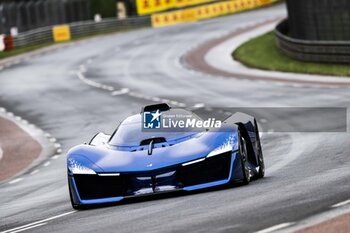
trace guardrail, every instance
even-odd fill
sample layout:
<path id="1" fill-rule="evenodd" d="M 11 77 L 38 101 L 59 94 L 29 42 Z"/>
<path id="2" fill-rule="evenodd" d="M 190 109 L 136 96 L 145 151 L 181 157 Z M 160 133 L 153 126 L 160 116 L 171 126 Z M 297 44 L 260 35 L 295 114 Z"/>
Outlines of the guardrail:
<path id="1" fill-rule="evenodd" d="M 20 33 L 14 38 L 9 37 L 6 43 L 12 47 L 5 47 L 5 49 L 9 49 L 34 45 L 56 42 L 65 41 L 86 36 L 115 31 L 149 26 L 157 27 L 189 22 L 212 18 L 257 8 L 278 2 L 278 0 L 230 0 L 228 1 L 221 1 L 216 3 L 179 10 L 156 14 L 138 17 L 123 19 L 104 19 L 100 22 L 88 21 L 77 22 L 55 26 L 47 26 Z"/>
<path id="2" fill-rule="evenodd" d="M 350 63 L 350 41 L 318 41 L 304 40 L 292 38 L 288 36 L 289 29 L 288 26 L 288 20 L 284 20 L 276 26 L 275 32 L 276 38 L 276 45 L 283 53 L 292 58 L 303 61 L 314 62 L 341 63 Z"/>
<path id="3" fill-rule="evenodd" d="M 52 0 L 48 1 L 44 0 L 18 0 L 12 1 L 6 0 L 8 1 L 0 1 L 0 34 L 9 34 L 14 29 L 19 32 L 22 32 L 41 27 L 59 24 L 88 20 L 92 18 L 94 13 L 91 5 L 92 1 L 99 1 L 97 0 L 72 0 L 68 1 L 58 0 Z"/>
<path id="4" fill-rule="evenodd" d="M 106 33 L 115 31 L 142 27 L 147 26 L 151 26 L 151 20 L 150 16 L 142 16 L 144 17 L 139 17 L 123 19 L 103 19 L 101 22 L 87 21 L 78 22 L 67 24 L 68 28 L 69 28 L 70 38 L 77 38 L 102 33 Z M 19 35 L 13 39 L 15 47 L 22 47 L 27 46 L 48 43 L 56 41 L 53 34 L 53 27 L 49 26 L 47 27 L 40 28 L 17 34 Z"/>

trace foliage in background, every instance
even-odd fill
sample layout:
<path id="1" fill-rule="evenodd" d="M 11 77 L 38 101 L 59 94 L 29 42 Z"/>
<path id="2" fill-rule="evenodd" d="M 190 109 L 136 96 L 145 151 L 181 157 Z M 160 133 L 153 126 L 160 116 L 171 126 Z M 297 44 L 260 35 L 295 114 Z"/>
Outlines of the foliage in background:
<path id="1" fill-rule="evenodd" d="M 99 14 L 103 17 L 101 18 L 116 17 L 117 15 L 117 10 L 116 8 L 117 0 L 91 0 L 91 5 L 92 13 L 95 14 Z"/>

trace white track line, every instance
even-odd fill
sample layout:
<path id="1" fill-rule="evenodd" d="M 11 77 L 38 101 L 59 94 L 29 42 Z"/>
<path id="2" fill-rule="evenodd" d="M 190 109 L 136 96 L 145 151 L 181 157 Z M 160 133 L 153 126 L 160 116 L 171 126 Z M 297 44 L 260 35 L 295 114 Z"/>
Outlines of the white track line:
<path id="1" fill-rule="evenodd" d="M 131 92 L 129 88 L 122 88 L 119 90 L 115 90 L 115 88 L 111 86 L 96 82 L 89 79 L 83 74 L 87 72 L 87 68 L 86 65 L 82 64 L 79 66 L 79 70 L 75 72 L 76 76 L 84 83 L 90 86 L 104 90 L 111 92 L 112 97 L 113 96 L 117 96 L 126 94 L 130 96 L 146 100 L 150 100 L 155 102 L 159 102 L 159 101 L 167 103 L 170 102 L 171 105 L 182 107 L 186 107 L 186 104 L 173 100 L 163 99 L 156 97 L 149 96 L 132 92 Z M 199 108 L 204 107 L 204 103 L 200 103 L 194 108 Z"/>
<path id="2" fill-rule="evenodd" d="M 345 201 L 344 201 L 331 206 L 333 208 L 335 208 L 343 206 L 350 204 L 350 199 Z"/>
<path id="3" fill-rule="evenodd" d="M 262 118 L 258 121 L 260 121 L 260 123 L 267 123 L 267 120 L 264 118 Z"/>
<path id="4" fill-rule="evenodd" d="M 14 184 L 19 182 L 24 179 L 22 178 L 19 178 L 12 180 L 9 182 L 7 183 L 10 184 Z"/>
<path id="5" fill-rule="evenodd" d="M 95 87 L 101 89 L 102 89 L 102 85 L 99 83 L 86 79 L 84 75 L 83 76 L 82 72 L 77 72 L 76 74 L 79 79 L 83 82 L 90 86 Z"/>
<path id="6" fill-rule="evenodd" d="M 290 222 L 288 223 L 284 223 L 273 226 L 262 230 L 255 232 L 258 233 L 268 233 L 276 231 L 290 226 L 294 224 L 294 222 Z"/>
<path id="7" fill-rule="evenodd" d="M 130 91 L 129 88 L 122 88 L 122 89 L 115 91 L 112 92 L 111 95 L 114 96 L 126 94 Z"/>
<path id="8" fill-rule="evenodd" d="M 50 138 L 49 141 L 53 143 L 57 141 L 57 139 L 55 138 Z"/>
<path id="9" fill-rule="evenodd" d="M 52 156 L 51 159 L 54 160 L 58 159 L 59 157 L 59 155 L 55 154 L 57 155 Z"/>
<path id="10" fill-rule="evenodd" d="M 75 213 L 77 211 L 71 211 L 69 212 L 68 212 L 58 215 L 48 218 L 31 223 L 21 226 L 17 227 L 7 230 L 0 232 L 1 233 L 7 233 L 15 231 L 15 232 L 19 232 L 19 230 L 22 230 L 26 228 L 31 229 L 27 227 L 37 225 L 42 223 L 46 223 L 45 224 L 49 221 L 62 217 L 63 217 L 67 215 Z"/>
<path id="11" fill-rule="evenodd" d="M 205 104 L 203 103 L 198 103 L 194 105 L 193 108 L 201 108 L 205 107 Z"/>
<path id="12" fill-rule="evenodd" d="M 26 131 L 29 135 L 30 136 L 38 141 L 42 141 L 42 136 L 45 136 L 52 144 L 57 141 L 57 139 L 53 137 L 48 133 L 46 133 L 33 124 L 29 123 L 28 121 L 23 119 L 22 117 L 18 116 L 11 112 L 8 112 L 5 108 L 1 107 L 0 108 L 0 113 L 6 114 L 8 116 L 3 116 L 6 118 L 14 122 L 17 126 Z M 7 183 L 10 184 L 14 184 L 19 182 L 23 180 L 25 178 L 17 178 L 12 180 L 11 180 Z M 30 173 L 30 175 L 33 175 L 39 172 L 38 168 Z M 56 150 L 61 150 L 61 146 L 59 143 L 55 143 L 54 146 L 60 146 L 56 148 L 58 149 Z M 3 153 L 2 149 L 0 147 L 0 160 L 1 160 Z M 44 143 L 40 142 L 43 148 L 46 147 L 46 142 Z M 38 134 L 39 133 L 42 135 L 38 136 Z M 47 165 L 51 164 L 49 162 Z"/>
<path id="13" fill-rule="evenodd" d="M 171 100 L 167 99 L 164 98 L 160 100 L 165 103 L 171 102 L 169 101 Z"/>
<path id="14" fill-rule="evenodd" d="M 39 170 L 37 169 L 33 171 L 29 174 L 32 175 L 33 175 L 39 172 Z"/>
<path id="15" fill-rule="evenodd" d="M 46 163 L 45 162 L 43 166 L 46 167 L 50 165 L 50 162 L 48 160 Z"/>
<path id="16" fill-rule="evenodd" d="M 127 88 L 123 88 L 119 90 L 115 91 L 114 87 L 107 85 L 102 84 L 91 80 L 86 78 L 83 73 L 85 73 L 87 70 L 85 66 L 84 65 L 80 65 L 80 71 L 76 72 L 77 77 L 84 83 L 90 86 L 104 90 L 106 90 L 112 92 L 111 95 L 115 96 L 129 93 L 130 90 Z"/>
<path id="17" fill-rule="evenodd" d="M 298 222 L 292 226 L 289 227 L 282 230 L 281 232 L 290 233 L 294 233 L 304 229 L 310 227 L 326 222 L 328 220 L 339 217 L 340 216 L 346 214 L 348 214 L 350 210 L 350 205 L 346 203 L 350 201 L 350 198 L 349 200 L 341 202 L 332 206 L 331 207 L 330 205 L 331 209 L 309 217 Z M 340 207 L 338 208 L 335 207 Z"/>
<path id="18" fill-rule="evenodd" d="M 270 129 L 266 132 L 269 134 L 270 134 L 274 133 L 274 129 Z"/>
<path id="19" fill-rule="evenodd" d="M 158 97 L 154 97 L 153 96 L 152 101 L 156 102 L 159 102 L 161 99 Z"/>
<path id="20" fill-rule="evenodd" d="M 15 233 L 24 231 L 38 227 L 42 226 L 47 224 L 47 222 L 43 222 L 45 223 L 39 223 L 41 224 L 34 225 L 24 228 L 14 231 L 11 231 L 11 233 Z"/>

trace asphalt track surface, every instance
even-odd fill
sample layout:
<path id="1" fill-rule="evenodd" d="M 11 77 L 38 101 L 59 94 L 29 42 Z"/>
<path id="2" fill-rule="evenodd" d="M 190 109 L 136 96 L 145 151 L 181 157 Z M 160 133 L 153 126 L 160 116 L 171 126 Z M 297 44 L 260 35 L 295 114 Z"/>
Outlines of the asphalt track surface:
<path id="1" fill-rule="evenodd" d="M 24 61 L 0 72 L 0 102 L 3 107 L 30 121 L 56 137 L 66 152 L 71 146 L 87 141 L 99 130 L 110 134 L 123 118 L 138 111 L 142 106 L 160 98 L 172 100 L 177 105 L 195 106 L 220 107 L 306 107 L 349 106 L 350 93 L 348 88 L 322 88 L 283 86 L 277 84 L 216 77 L 190 71 L 181 65 L 180 58 L 192 47 L 218 36 L 235 30 L 243 25 L 286 14 L 283 5 L 221 18 L 159 29 L 146 29 L 101 37 Z M 66 180 L 65 155 L 40 168 L 40 172 L 23 175 L 22 180 L 13 184 L 6 183 L 0 184 L 0 232 L 29 224 L 21 230 L 40 232 L 252 232 L 286 222 L 295 222 L 328 209 L 334 204 L 350 198 L 350 182 L 349 135 L 345 133 L 271 133 L 263 136 L 263 146 L 267 169 L 266 178 L 252 182 L 250 185 L 187 195 L 176 195 L 169 197 L 132 201 L 118 205 L 75 212 L 71 212 Z"/>

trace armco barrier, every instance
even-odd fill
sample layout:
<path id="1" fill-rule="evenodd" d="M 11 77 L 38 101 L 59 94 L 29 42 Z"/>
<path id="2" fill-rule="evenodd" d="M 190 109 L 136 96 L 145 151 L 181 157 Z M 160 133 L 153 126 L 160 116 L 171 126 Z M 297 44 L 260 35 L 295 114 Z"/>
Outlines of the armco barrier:
<path id="1" fill-rule="evenodd" d="M 129 18 L 121 20 L 113 18 L 114 19 L 105 19 L 100 22 L 88 21 L 77 22 L 65 25 L 69 28 L 71 38 L 76 38 L 103 33 L 111 32 L 125 29 L 142 27 L 151 25 L 150 16 L 144 16 L 142 17 Z M 52 27 L 45 27 L 36 29 L 21 33 L 16 37 L 14 39 L 14 47 L 21 47 L 52 42 L 54 41 L 54 35 L 53 30 L 56 26 Z"/>
<path id="2" fill-rule="evenodd" d="M 68 33 L 72 39 L 76 38 L 125 29 L 142 27 L 147 26 L 151 26 L 156 27 L 182 23 L 206 19 L 251 9 L 270 4 L 278 0 L 231 0 L 205 5 L 163 13 L 155 14 L 151 16 L 146 16 L 123 19 L 105 19 L 100 22 L 89 21 L 85 21 L 66 24 L 66 32 L 62 34 L 58 33 L 59 37 L 65 34 L 65 38 L 57 39 L 55 40 L 54 26 L 49 26 L 36 29 L 20 33 L 14 39 L 14 47 L 23 47 L 27 46 L 55 42 L 53 41 L 68 40 L 69 38 Z"/>
<path id="3" fill-rule="evenodd" d="M 152 27 L 158 27 L 189 22 L 201 20 L 221 16 L 255 8 L 271 4 L 278 0 L 231 0 L 229 1 L 224 1 L 217 3 L 209 4 L 196 7 L 188 8 L 187 9 L 155 14 L 152 15 Z"/>
<path id="4" fill-rule="evenodd" d="M 303 61 L 314 62 L 341 63 L 350 63 L 350 41 L 315 41 L 295 39 L 288 36 L 288 22 L 289 21 L 285 20 L 278 24 L 275 30 L 276 40 L 276 45 L 283 53 L 292 58 Z"/>

